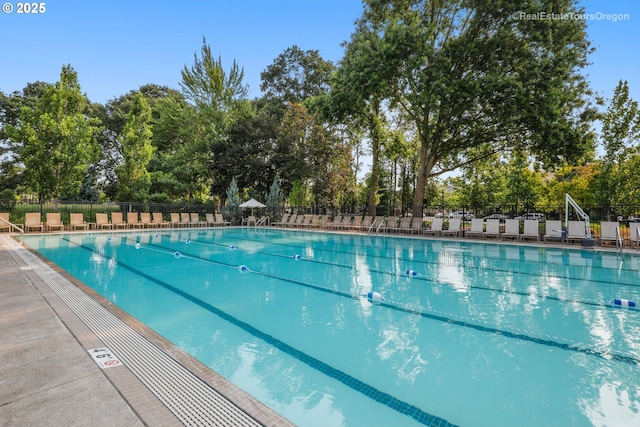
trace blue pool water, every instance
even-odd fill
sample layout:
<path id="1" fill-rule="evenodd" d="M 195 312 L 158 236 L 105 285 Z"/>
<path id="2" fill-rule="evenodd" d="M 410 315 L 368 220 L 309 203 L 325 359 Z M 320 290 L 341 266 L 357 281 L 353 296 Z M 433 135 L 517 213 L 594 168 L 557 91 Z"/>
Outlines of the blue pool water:
<path id="1" fill-rule="evenodd" d="M 640 426 L 640 310 L 623 309 L 611 303 L 615 298 L 640 302 L 640 256 L 547 247 L 245 228 L 25 236 L 25 243 L 220 374 L 300 426 L 564 426 Z M 381 300 L 373 302 L 366 296 L 375 291 Z"/>

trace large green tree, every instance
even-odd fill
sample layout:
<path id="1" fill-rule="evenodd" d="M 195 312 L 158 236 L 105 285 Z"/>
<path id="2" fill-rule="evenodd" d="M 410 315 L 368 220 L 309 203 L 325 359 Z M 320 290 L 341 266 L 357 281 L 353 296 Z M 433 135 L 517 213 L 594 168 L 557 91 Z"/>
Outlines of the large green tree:
<path id="1" fill-rule="evenodd" d="M 594 148 L 588 120 L 592 112 L 585 101 L 588 88 L 579 70 L 586 65 L 589 44 L 586 38 L 586 23 L 581 20 L 514 20 L 514 12 L 537 13 L 541 11 L 561 14 L 577 12 L 573 0 L 505 1 L 494 2 L 471 0 L 365 0 L 365 10 L 359 25 L 359 32 L 367 31 L 370 48 L 358 50 L 361 74 L 370 73 L 373 79 L 383 82 L 384 86 L 364 84 L 355 88 L 371 99 L 382 90 L 391 108 L 396 108 L 412 120 L 418 135 L 419 147 L 415 200 L 422 201 L 429 178 L 512 147 L 525 147 L 549 164 L 575 159 Z M 413 214 L 422 215 L 418 204 Z"/>
<path id="2" fill-rule="evenodd" d="M 602 117 L 601 140 L 605 155 L 601 158 L 598 179 L 598 204 L 608 209 L 617 204 L 632 204 L 634 199 L 631 198 L 634 191 L 623 191 L 623 189 L 633 188 L 631 182 L 640 180 L 640 172 L 632 167 L 638 162 L 640 135 L 640 111 L 638 107 L 638 102 L 632 99 L 629 94 L 628 81 L 619 81 L 614 91 L 614 95 Z"/>
<path id="3" fill-rule="evenodd" d="M 123 154 L 123 163 L 115 169 L 118 176 L 118 200 L 141 202 L 146 201 L 151 183 L 150 176 L 147 167 L 153 152 L 153 147 L 151 143 L 152 134 L 151 123 L 151 108 L 142 94 L 138 93 L 132 99 L 127 120 L 125 124 L 120 138 Z"/>
<path id="4" fill-rule="evenodd" d="M 76 71 L 68 64 L 62 68 L 59 81 L 54 85 L 46 87 L 33 106 L 24 106 L 20 111 L 18 124 L 7 128 L 9 138 L 24 145 L 19 157 L 28 171 L 28 182 L 30 187 L 38 196 L 40 200 L 57 199 L 62 193 L 74 193 L 78 191 L 89 165 L 98 158 L 98 148 L 95 137 L 98 131 L 99 122 L 86 116 L 88 102 L 81 91 Z"/>

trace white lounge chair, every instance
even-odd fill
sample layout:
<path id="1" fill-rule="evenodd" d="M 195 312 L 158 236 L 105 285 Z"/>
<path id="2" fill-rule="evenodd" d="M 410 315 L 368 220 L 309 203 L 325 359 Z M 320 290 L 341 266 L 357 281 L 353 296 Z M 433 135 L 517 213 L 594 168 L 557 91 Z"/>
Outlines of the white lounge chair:
<path id="1" fill-rule="evenodd" d="M 460 218 L 453 218 L 449 220 L 449 226 L 447 230 L 441 230 L 440 235 L 445 236 L 451 235 L 457 237 L 462 233 L 462 219 Z"/>
<path id="2" fill-rule="evenodd" d="M 640 224 L 632 224 L 634 225 L 630 225 L 630 246 L 633 247 L 635 246 L 636 248 L 640 249 Z"/>
<path id="3" fill-rule="evenodd" d="M 487 219 L 486 224 L 486 229 L 482 235 L 484 237 L 482 238 L 495 237 L 497 240 L 500 236 L 500 220 L 498 219 Z"/>
<path id="4" fill-rule="evenodd" d="M 558 220 L 547 220 L 545 224 L 545 228 L 544 241 L 551 240 L 563 240 L 562 221 Z"/>
<path id="5" fill-rule="evenodd" d="M 443 222 L 444 222 L 443 218 L 434 218 L 429 229 L 423 228 L 422 230 L 422 234 L 438 236 L 441 232 L 443 227 Z"/>
<path id="6" fill-rule="evenodd" d="M 467 231 L 466 230 L 465 236 L 468 237 L 480 237 L 484 235 L 484 220 L 481 218 L 474 218 L 471 222 L 471 229 Z"/>
<path id="7" fill-rule="evenodd" d="M 398 232 L 403 233 L 407 232 L 411 232 L 411 217 L 401 217 L 400 220 L 398 227 Z"/>
<path id="8" fill-rule="evenodd" d="M 499 236 L 503 239 L 510 238 L 514 238 L 514 240 L 520 240 L 520 221 L 517 219 L 505 219 L 505 231 Z"/>
<path id="9" fill-rule="evenodd" d="M 579 221 L 568 221 L 566 241 L 580 241 L 587 236 L 585 227 L 586 223 Z"/>
<path id="10" fill-rule="evenodd" d="M 524 220 L 524 226 L 523 233 L 518 237 L 522 241 L 528 239 L 534 239 L 539 242 L 540 238 L 539 223 L 537 219 L 532 219 L 530 220 Z"/>
<path id="11" fill-rule="evenodd" d="M 396 232 L 398 228 L 398 217 L 394 216 L 389 216 L 386 220 L 385 224 L 382 226 L 381 230 L 384 232 Z"/>
<path id="12" fill-rule="evenodd" d="M 600 244 L 603 245 L 608 242 L 612 242 L 615 244 L 618 239 L 618 235 L 617 230 L 619 227 L 619 222 L 615 221 L 610 222 L 608 221 L 602 221 L 601 225 Z"/>

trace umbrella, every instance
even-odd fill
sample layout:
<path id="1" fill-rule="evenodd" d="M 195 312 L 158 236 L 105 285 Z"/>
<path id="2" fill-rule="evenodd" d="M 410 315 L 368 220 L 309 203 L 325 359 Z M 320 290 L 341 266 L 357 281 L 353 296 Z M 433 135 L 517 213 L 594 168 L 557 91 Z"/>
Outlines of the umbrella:
<path id="1" fill-rule="evenodd" d="M 244 208 L 251 208 L 252 210 L 252 217 L 253 215 L 253 209 L 256 208 L 262 208 L 266 207 L 265 205 L 258 201 L 253 198 L 239 205 L 239 207 Z"/>

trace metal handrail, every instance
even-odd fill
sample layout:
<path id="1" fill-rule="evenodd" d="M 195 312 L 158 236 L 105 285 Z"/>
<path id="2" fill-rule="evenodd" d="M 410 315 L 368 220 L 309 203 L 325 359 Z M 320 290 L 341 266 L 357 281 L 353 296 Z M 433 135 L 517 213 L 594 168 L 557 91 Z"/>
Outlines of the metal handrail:
<path id="1" fill-rule="evenodd" d="M 0 221 L 1 221 L 8 224 L 11 228 L 12 227 L 20 232 L 21 241 L 24 235 L 24 230 L 16 225 L 5 219 L 0 217 Z"/>
<path id="2" fill-rule="evenodd" d="M 569 224 L 569 203 L 575 209 L 578 216 L 582 218 L 581 221 L 584 221 L 585 225 L 584 224 L 585 230 L 584 229 L 586 238 L 591 238 L 590 219 L 589 217 L 568 193 L 565 193 L 565 224 L 568 228 Z"/>
<path id="3" fill-rule="evenodd" d="M 267 216 L 262 216 L 264 217 L 260 218 L 255 225 L 256 227 L 259 226 L 263 225 L 268 221 L 269 217 Z"/>
<path id="4" fill-rule="evenodd" d="M 621 237 L 620 228 L 619 226 L 616 226 L 616 245 L 617 249 L 619 246 L 619 251 L 622 252 L 623 248 L 623 241 Z"/>

